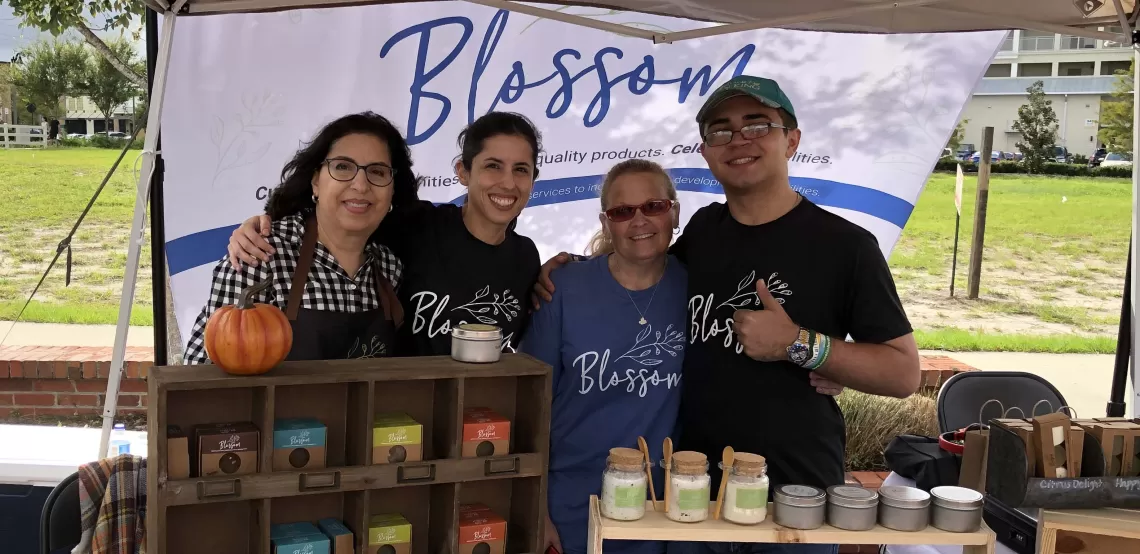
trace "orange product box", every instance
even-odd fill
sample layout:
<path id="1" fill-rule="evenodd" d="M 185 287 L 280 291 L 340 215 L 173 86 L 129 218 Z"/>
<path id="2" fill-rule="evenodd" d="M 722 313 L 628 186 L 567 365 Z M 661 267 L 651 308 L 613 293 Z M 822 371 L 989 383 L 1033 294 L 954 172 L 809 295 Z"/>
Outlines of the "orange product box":
<path id="1" fill-rule="evenodd" d="M 509 454 L 510 446 L 510 424 L 509 420 L 488 408 L 475 407 L 464 410 L 463 427 L 463 439 L 461 453 L 461 457 L 479 457 Z"/>
<path id="2" fill-rule="evenodd" d="M 471 554 L 478 552 L 485 554 L 504 554 L 506 541 L 506 521 L 483 504 L 472 504 L 459 506 L 459 547 L 460 554 Z"/>

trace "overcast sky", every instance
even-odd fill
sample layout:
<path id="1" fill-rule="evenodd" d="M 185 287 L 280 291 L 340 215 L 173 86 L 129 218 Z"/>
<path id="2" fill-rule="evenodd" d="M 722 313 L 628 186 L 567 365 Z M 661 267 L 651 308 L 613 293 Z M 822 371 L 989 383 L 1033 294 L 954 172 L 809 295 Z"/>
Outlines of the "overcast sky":
<path id="1" fill-rule="evenodd" d="M 19 49 L 32 43 L 41 37 L 51 39 L 51 34 L 43 33 L 34 28 L 20 28 L 20 19 L 14 15 L 11 8 L 6 4 L 0 4 L 0 61 L 9 61 Z M 145 37 L 140 35 L 140 40 L 136 42 L 136 51 L 141 60 L 145 55 Z M 118 35 L 118 31 L 108 33 L 96 33 L 104 37 L 113 37 Z M 70 32 L 77 40 L 81 40 L 77 34 Z"/>

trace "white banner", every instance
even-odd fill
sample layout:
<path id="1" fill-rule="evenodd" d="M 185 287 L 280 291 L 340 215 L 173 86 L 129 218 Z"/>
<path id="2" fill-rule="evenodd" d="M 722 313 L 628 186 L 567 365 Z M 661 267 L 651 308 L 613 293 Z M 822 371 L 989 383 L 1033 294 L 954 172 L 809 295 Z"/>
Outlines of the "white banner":
<path id="1" fill-rule="evenodd" d="M 424 178 L 420 197 L 437 202 L 462 202 L 464 190 L 452 171 L 458 133 L 469 121 L 490 110 L 517 111 L 533 119 L 544 135 L 541 176 L 517 229 L 535 241 L 544 259 L 562 250 L 580 252 L 597 227 L 599 177 L 618 161 L 634 157 L 653 159 L 671 171 L 681 192 L 684 222 L 699 207 L 724 197 L 697 150 L 700 138 L 693 116 L 715 86 L 740 73 L 776 78 L 794 103 L 803 136 L 799 152 L 790 162 L 793 185 L 811 200 L 874 232 L 886 255 L 894 245 L 973 88 L 1003 39 L 1005 32 L 926 35 L 871 35 L 762 30 L 665 45 L 462 2 L 441 2 L 180 18 L 175 37 L 163 121 L 167 250 L 178 322 L 184 337 L 207 298 L 211 273 L 235 224 L 262 211 L 267 194 L 278 182 L 282 166 L 324 123 L 350 112 L 374 110 L 392 119 L 410 138 L 416 169 Z M 587 8 L 563 8 L 567 12 L 650 29 L 676 31 L 704 26 L 691 21 Z"/>

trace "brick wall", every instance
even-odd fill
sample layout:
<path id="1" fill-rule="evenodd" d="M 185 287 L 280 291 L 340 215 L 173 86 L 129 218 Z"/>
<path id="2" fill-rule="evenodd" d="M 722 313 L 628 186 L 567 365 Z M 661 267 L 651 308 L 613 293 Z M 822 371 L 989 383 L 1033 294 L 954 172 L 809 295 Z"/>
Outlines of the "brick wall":
<path id="1" fill-rule="evenodd" d="M 81 415 L 102 413 L 112 355 L 111 347 L 49 347 L 21 346 L 17 347 L 0 347 L 0 417 L 6 417 L 15 412 L 25 416 L 48 415 Z M 119 412 L 145 412 L 147 384 L 145 379 L 152 364 L 153 352 L 151 348 L 128 347 L 118 401 Z"/>

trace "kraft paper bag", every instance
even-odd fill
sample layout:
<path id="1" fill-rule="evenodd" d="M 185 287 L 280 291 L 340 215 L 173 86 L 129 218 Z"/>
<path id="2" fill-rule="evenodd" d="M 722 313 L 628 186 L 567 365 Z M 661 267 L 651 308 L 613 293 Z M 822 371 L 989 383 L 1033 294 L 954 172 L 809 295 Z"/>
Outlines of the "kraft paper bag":
<path id="1" fill-rule="evenodd" d="M 985 490 L 987 462 L 988 456 L 988 430 L 971 430 L 965 434 L 959 482 L 960 487 L 969 488 L 984 494 Z"/>

